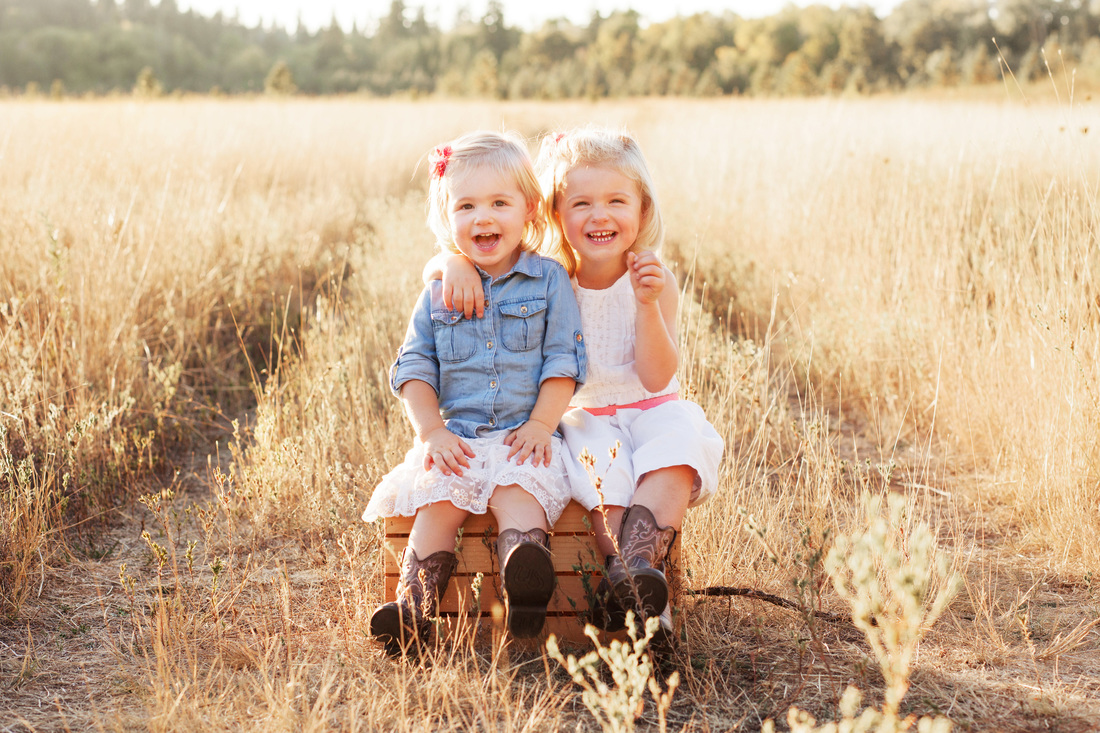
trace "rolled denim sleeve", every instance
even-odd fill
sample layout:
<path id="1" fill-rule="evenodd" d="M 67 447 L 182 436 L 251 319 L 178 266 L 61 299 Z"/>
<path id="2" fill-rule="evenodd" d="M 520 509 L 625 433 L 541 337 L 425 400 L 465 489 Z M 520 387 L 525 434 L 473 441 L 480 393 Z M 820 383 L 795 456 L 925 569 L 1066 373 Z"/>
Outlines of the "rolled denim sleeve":
<path id="1" fill-rule="evenodd" d="M 402 385 L 411 380 L 418 380 L 428 383 L 438 394 L 440 390 L 440 369 L 431 317 L 432 294 L 430 286 L 423 291 L 416 305 L 405 336 L 397 357 L 390 370 L 390 386 L 395 395 L 400 396 Z"/>
<path id="2" fill-rule="evenodd" d="M 587 359 L 578 304 L 567 274 L 559 263 L 544 260 L 544 266 L 548 268 L 546 296 L 548 307 L 546 330 L 543 345 L 543 363 L 539 385 L 548 378 L 563 377 L 574 379 L 580 386 L 586 379 Z"/>

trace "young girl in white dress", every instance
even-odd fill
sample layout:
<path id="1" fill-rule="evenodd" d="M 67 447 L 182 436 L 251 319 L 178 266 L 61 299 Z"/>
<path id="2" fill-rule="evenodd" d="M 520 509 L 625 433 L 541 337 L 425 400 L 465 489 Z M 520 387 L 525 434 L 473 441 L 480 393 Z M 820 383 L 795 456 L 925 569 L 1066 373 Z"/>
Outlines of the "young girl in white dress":
<path id="1" fill-rule="evenodd" d="M 532 637 L 541 631 L 556 579 L 549 552 L 548 531 L 570 499 L 558 426 L 576 386 L 585 376 L 585 354 L 578 310 L 567 273 L 559 263 L 536 253 L 546 222 L 542 200 L 529 155 L 521 140 L 496 133 L 473 133 L 435 149 L 430 157 L 429 222 L 442 244 L 471 264 L 483 293 L 484 318 L 470 319 L 444 305 L 439 282 L 430 283 L 421 294 L 391 374 L 391 388 L 402 400 L 417 438 L 402 463 L 387 474 L 376 488 L 362 517 L 368 522 L 385 516 L 416 516 L 402 560 L 396 599 L 379 607 L 371 617 L 370 630 L 391 655 L 414 651 L 427 634 L 456 562 L 454 547 L 457 532 L 469 514 L 492 511 L 498 531 L 497 547 L 509 629 L 516 637 Z"/>
<path id="2" fill-rule="evenodd" d="M 572 496 L 589 510 L 598 544 L 605 557 L 605 575 L 591 609 L 592 622 L 610 631 L 622 628 L 627 608 L 642 618 L 661 616 L 662 643 L 671 643 L 668 582 L 664 574 L 668 551 L 689 508 L 706 500 L 715 492 L 724 443 L 697 404 L 679 397 L 677 327 L 679 289 L 674 275 L 655 254 L 663 238 L 663 227 L 651 174 L 637 142 L 628 134 L 600 128 L 581 128 L 544 137 L 536 166 L 551 215 L 550 237 L 543 249 L 562 262 L 573 278 L 588 352 L 588 377 L 571 401 L 562 423 Z M 442 272 L 445 297 L 458 309 L 476 312 L 482 299 L 468 263 L 459 257 L 448 257 L 429 266 L 429 273 Z M 588 469 L 601 478 L 601 492 L 597 492 Z M 587 453 L 595 463 L 586 467 L 580 456 Z"/>

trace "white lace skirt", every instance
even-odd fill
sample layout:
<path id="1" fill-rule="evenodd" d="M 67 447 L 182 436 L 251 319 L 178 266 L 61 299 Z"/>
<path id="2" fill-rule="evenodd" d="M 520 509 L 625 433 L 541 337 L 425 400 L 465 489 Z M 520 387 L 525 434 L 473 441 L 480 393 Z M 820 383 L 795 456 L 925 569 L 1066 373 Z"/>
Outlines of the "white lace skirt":
<path id="1" fill-rule="evenodd" d="M 550 525 L 557 521 L 570 499 L 570 490 L 565 471 L 563 445 L 559 438 L 552 436 L 553 457 L 549 466 L 532 466 L 530 459 L 519 465 L 506 458 L 510 449 L 503 442 L 509 431 L 499 431 L 487 437 L 466 439 L 475 454 L 461 476 L 445 476 L 435 467 L 428 471 L 423 470 L 425 447 L 418 439 L 407 453 L 402 463 L 385 475 L 374 491 L 362 517 L 364 521 L 373 521 L 381 517 L 414 516 L 421 507 L 437 502 L 448 501 L 458 508 L 478 515 L 488 511 L 490 497 L 498 486 L 518 485 L 537 499 L 545 511 Z"/>

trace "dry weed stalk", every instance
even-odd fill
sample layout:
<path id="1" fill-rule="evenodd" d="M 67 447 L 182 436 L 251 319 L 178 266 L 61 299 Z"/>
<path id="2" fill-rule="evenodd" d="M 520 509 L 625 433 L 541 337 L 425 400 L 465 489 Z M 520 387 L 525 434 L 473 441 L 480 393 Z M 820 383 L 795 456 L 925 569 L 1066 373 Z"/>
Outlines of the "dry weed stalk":
<path id="1" fill-rule="evenodd" d="M 629 733 L 635 730 L 636 719 L 642 713 L 645 692 L 649 691 L 657 706 L 660 730 L 664 733 L 666 726 L 666 716 L 679 681 L 679 674 L 675 671 L 665 682 L 666 692 L 662 691 L 654 675 L 655 669 L 652 652 L 647 648 L 659 625 L 659 619 L 653 617 L 646 620 L 644 635 L 638 636 L 633 611 L 627 611 L 626 627 L 631 642 L 612 640 L 606 647 L 599 641 L 599 631 L 589 623 L 585 628 L 585 634 L 596 648 L 579 659 L 573 655 L 565 656 L 561 653 L 555 635 L 551 634 L 545 643 L 548 654 L 565 668 L 574 683 L 582 687 L 582 702 L 603 729 L 615 733 Z M 604 681 L 604 672 L 610 674 L 612 683 Z"/>
<path id="2" fill-rule="evenodd" d="M 944 611 L 960 585 L 961 579 L 951 571 L 948 557 L 936 548 L 935 536 L 925 523 L 910 524 L 911 505 L 904 495 L 888 494 L 886 512 L 882 512 L 882 497 L 865 494 L 860 498 L 865 511 L 865 526 L 850 535 L 838 535 L 835 545 L 826 558 L 826 569 L 837 592 L 851 606 L 853 622 L 862 630 L 870 645 L 886 681 L 885 700 L 879 730 L 909 726 L 899 722 L 898 710 L 909 686 L 912 665 L 921 639 Z"/>

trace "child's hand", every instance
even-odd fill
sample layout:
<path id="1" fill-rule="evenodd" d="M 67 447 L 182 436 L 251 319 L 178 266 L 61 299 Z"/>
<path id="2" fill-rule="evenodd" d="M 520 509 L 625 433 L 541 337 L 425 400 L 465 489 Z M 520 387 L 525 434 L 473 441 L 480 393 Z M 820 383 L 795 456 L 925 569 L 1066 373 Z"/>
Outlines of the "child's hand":
<path id="1" fill-rule="evenodd" d="M 549 467 L 552 457 L 551 428 L 536 420 L 529 420 L 508 435 L 504 441 L 505 445 L 512 446 L 507 459 L 518 456 L 517 465 L 522 465 L 527 458 L 531 457 L 533 466 L 545 465 Z"/>
<path id="2" fill-rule="evenodd" d="M 480 275 L 470 261 L 460 254 L 446 258 L 442 268 L 442 292 L 444 305 L 451 310 L 461 310 L 468 320 L 474 313 L 480 319 L 484 314 L 484 293 Z"/>
<path id="3" fill-rule="evenodd" d="M 458 436 L 445 428 L 441 427 L 430 432 L 423 440 L 425 446 L 424 471 L 430 470 L 434 464 L 444 476 L 456 475 L 463 476 L 461 468 L 469 468 L 469 463 L 467 459 L 475 456 L 474 452 L 467 443 Z"/>
<path id="4" fill-rule="evenodd" d="M 656 303 L 666 284 L 666 270 L 656 254 L 650 251 L 645 251 L 638 253 L 627 251 L 627 265 L 631 275 L 631 283 L 638 303 L 649 304 Z"/>

